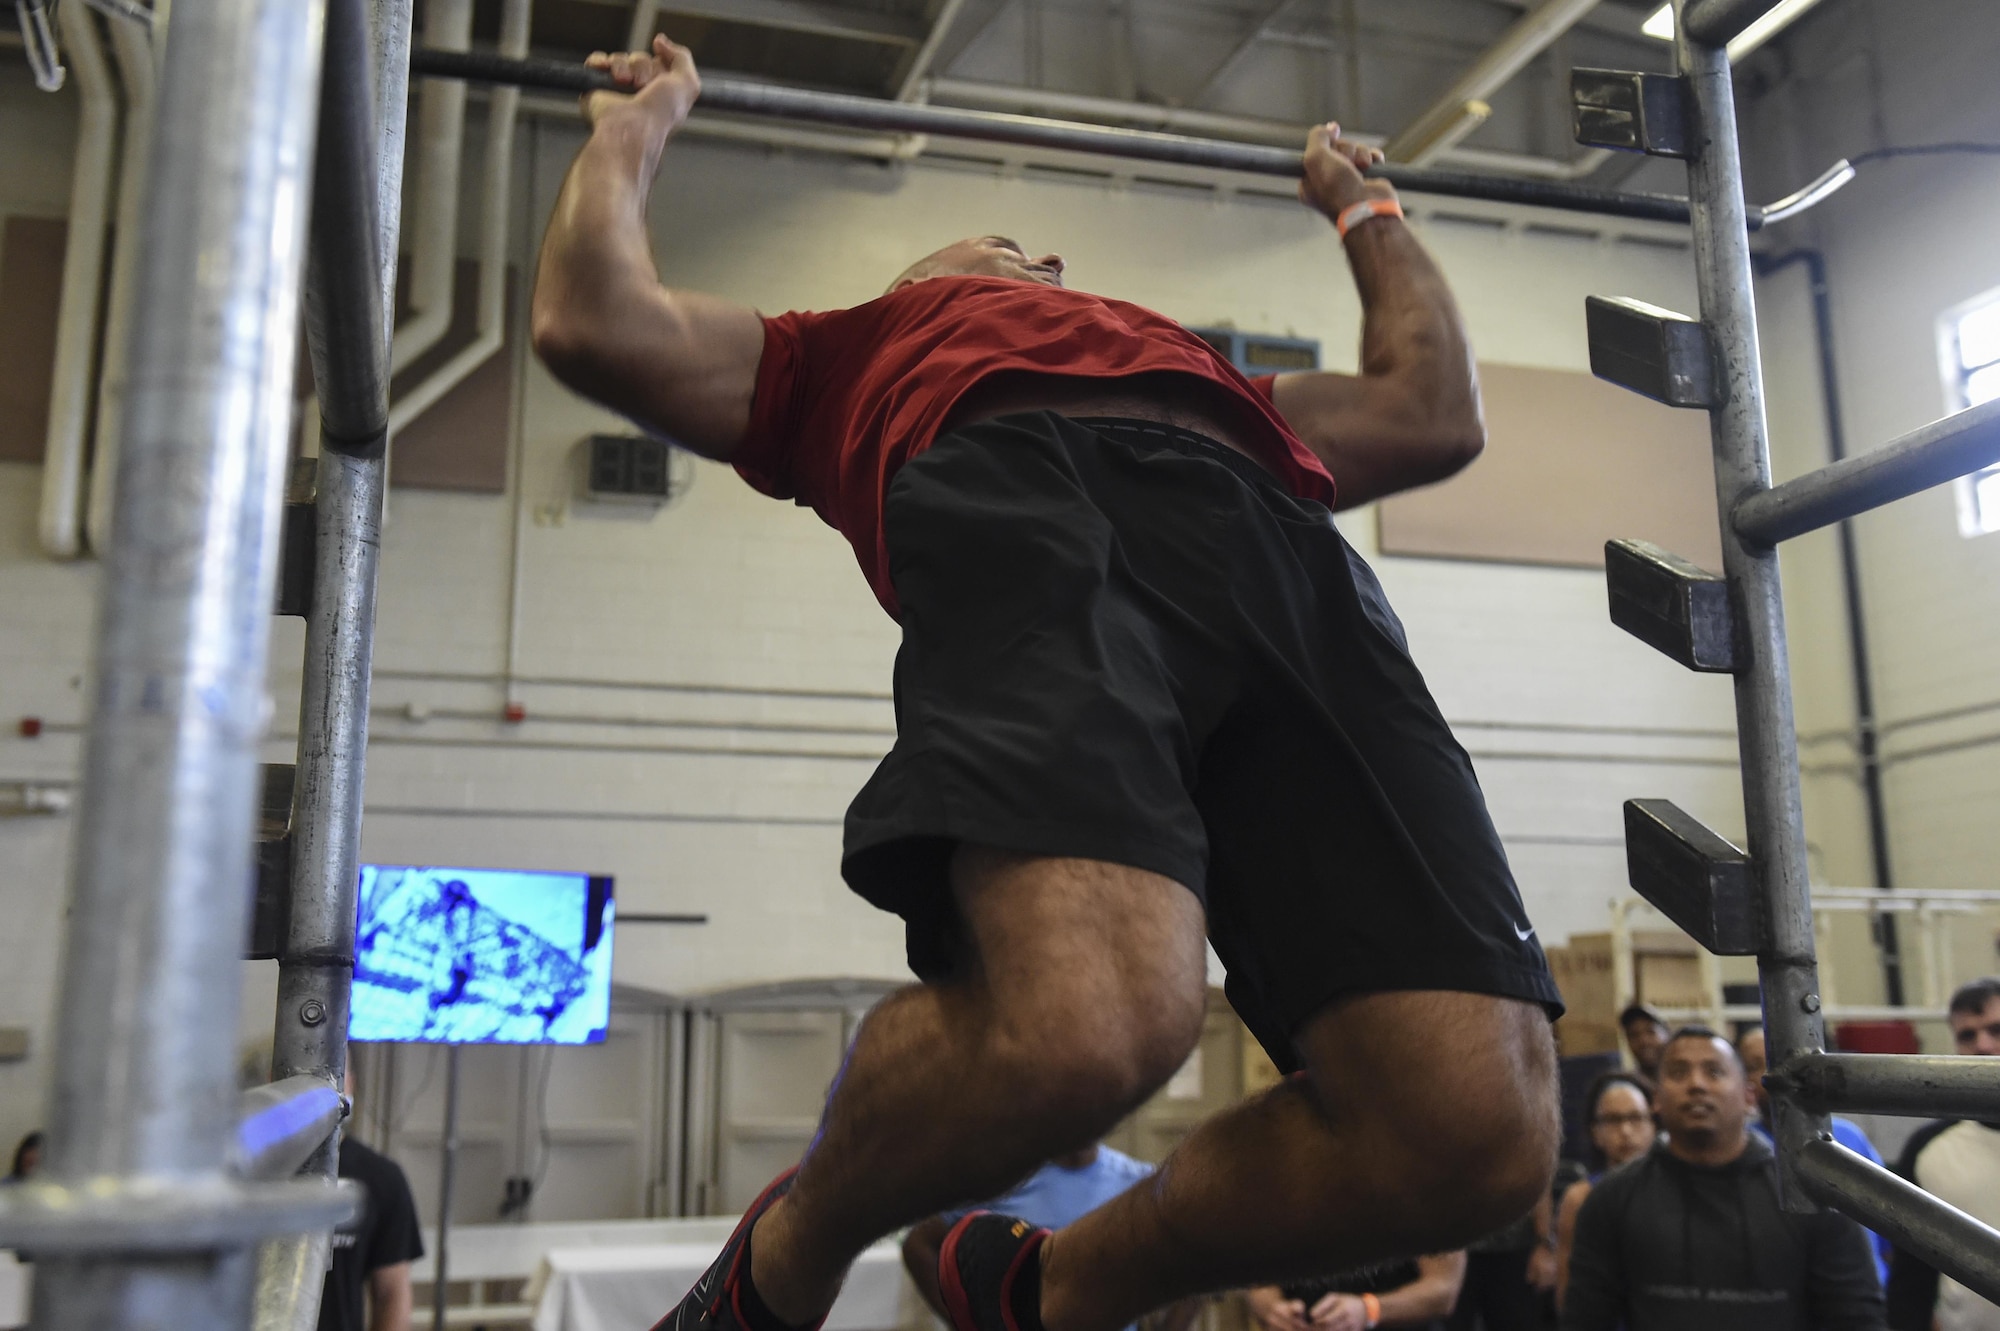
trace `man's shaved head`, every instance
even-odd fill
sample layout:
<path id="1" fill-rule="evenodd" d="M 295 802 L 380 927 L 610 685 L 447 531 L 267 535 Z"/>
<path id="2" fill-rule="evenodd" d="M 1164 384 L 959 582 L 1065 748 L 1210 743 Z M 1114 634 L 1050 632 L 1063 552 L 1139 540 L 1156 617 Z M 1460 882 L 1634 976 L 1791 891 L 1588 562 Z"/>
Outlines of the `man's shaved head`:
<path id="1" fill-rule="evenodd" d="M 909 285 L 935 277 L 957 275 L 979 275 L 1035 282 L 1060 287 L 1064 265 L 1060 255 L 1050 254 L 1031 260 L 1021 245 L 1007 237 L 990 235 L 961 240 L 919 260 L 898 276 L 888 289 L 891 293 Z"/>

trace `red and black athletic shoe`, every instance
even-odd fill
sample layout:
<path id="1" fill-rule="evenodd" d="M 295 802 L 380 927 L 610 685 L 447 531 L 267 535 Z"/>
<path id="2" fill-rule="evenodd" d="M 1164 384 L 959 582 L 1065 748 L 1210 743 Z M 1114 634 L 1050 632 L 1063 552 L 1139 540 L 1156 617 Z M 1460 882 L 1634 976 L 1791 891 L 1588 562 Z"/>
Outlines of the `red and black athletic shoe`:
<path id="1" fill-rule="evenodd" d="M 746 1290 L 754 1297 L 754 1290 L 748 1290 L 750 1237 L 755 1222 L 781 1197 L 789 1191 L 797 1173 L 797 1166 L 784 1172 L 754 1200 L 710 1267 L 704 1272 L 680 1303 L 655 1325 L 651 1331 L 752 1331 L 750 1319 L 744 1315 L 744 1297 Z M 819 1331 L 823 1318 L 801 1331 Z"/>
<path id="2" fill-rule="evenodd" d="M 939 1256 L 939 1287 L 955 1331 L 1043 1331 L 1040 1315 L 1040 1249 L 1052 1231 L 1012 1217 L 977 1210 L 963 1217 L 945 1236 Z"/>

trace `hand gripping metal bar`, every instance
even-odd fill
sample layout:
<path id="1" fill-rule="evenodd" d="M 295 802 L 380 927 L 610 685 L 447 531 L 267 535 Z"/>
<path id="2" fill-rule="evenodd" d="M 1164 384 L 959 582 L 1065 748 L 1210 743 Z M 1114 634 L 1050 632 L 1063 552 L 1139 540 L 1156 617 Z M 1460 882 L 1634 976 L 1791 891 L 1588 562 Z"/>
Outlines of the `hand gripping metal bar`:
<path id="1" fill-rule="evenodd" d="M 976 140 L 1297 179 L 1304 173 L 1299 151 L 1139 130 L 791 88 L 747 81 L 704 77 L 699 105 L 703 110 L 822 123 L 854 129 Z M 1688 201 L 1671 195 L 1624 192 L 1568 183 L 1384 165 L 1367 173 L 1406 191 L 1668 222 L 1688 222 Z M 512 60 L 486 53 L 419 50 L 412 55 L 412 74 L 578 93 L 615 88 L 607 74 L 577 64 L 545 59 Z"/>

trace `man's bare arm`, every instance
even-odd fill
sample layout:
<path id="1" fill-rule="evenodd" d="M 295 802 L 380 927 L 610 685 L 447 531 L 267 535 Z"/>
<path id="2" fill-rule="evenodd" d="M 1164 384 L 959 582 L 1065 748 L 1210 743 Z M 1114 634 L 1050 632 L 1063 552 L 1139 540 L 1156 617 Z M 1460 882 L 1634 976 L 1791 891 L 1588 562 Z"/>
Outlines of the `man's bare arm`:
<path id="1" fill-rule="evenodd" d="M 1361 296 L 1364 316 L 1360 373 L 1306 372 L 1278 376 L 1274 388 L 1274 404 L 1335 477 L 1343 509 L 1453 475 L 1480 453 L 1485 439 L 1475 366 L 1457 304 L 1435 263 L 1400 218 L 1380 217 L 1353 226 L 1345 241 L 1347 258 Z M 1332 219 L 1353 204 L 1373 198 L 1394 198 L 1394 188 L 1359 174 L 1380 154 L 1337 139 L 1337 125 L 1311 131 L 1300 197 Z"/>
<path id="2" fill-rule="evenodd" d="M 403 1262 L 377 1268 L 367 1276 L 370 1311 L 367 1331 L 412 1331 L 413 1297 L 410 1262 Z"/>
<path id="3" fill-rule="evenodd" d="M 1380 1295 L 1380 1325 L 1391 1326 L 1425 1322 L 1450 1316 L 1460 1294 L 1467 1266 L 1467 1257 L 1463 1251 L 1423 1256 L 1417 1259 L 1419 1278 L 1407 1285 Z"/>
<path id="4" fill-rule="evenodd" d="M 651 54 L 593 55 L 591 65 L 607 70 L 633 93 L 592 92 L 584 105 L 593 132 L 565 178 L 543 243 L 532 302 L 532 333 L 535 350 L 559 381 L 642 425 L 709 457 L 726 459 L 747 428 L 763 341 L 762 322 L 753 310 L 713 296 L 661 286 L 645 221 L 647 202 L 667 141 L 685 118 L 699 92 L 699 78 L 689 52 L 657 36 Z"/>

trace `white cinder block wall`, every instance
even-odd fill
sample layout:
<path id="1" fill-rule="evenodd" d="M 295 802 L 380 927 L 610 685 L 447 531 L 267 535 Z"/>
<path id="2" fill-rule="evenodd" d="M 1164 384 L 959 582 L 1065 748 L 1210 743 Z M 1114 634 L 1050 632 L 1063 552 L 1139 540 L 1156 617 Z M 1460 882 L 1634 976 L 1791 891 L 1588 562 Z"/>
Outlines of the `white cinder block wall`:
<path id="1" fill-rule="evenodd" d="M 685 498 L 653 517 L 576 502 L 571 458 L 577 439 L 617 423 L 566 394 L 524 356 L 514 489 L 505 497 L 396 492 L 385 537 L 365 857 L 586 870 L 616 874 L 625 911 L 708 913 L 706 927 L 629 926 L 618 939 L 617 978 L 675 992 L 798 976 L 902 974 L 900 928 L 850 898 L 837 876 L 840 812 L 888 741 L 895 628 L 873 603 L 843 542 L 808 512 L 760 498 L 723 468 L 700 463 Z M 673 148 L 654 211 L 663 274 L 774 311 L 866 301 L 913 256 L 962 235 L 997 230 L 1066 255 L 1074 284 L 1154 306 L 1179 319 L 1321 338 L 1330 367 L 1353 366 L 1359 308 L 1329 227 L 1286 200 L 923 163 L 903 168 L 689 141 Z M 1535 920 L 1549 940 L 1604 926 L 1604 902 L 1625 890 L 1618 804 L 1629 795 L 1670 796 L 1732 835 L 1740 832 L 1728 682 L 1689 675 L 1609 626 L 1598 572 L 1388 558 L 1377 563 L 1443 706 L 1474 753 Z M 1590 234 L 1587 219 L 1530 218 L 1464 204 L 1443 210 L 1504 225 L 1422 217 L 1418 226 L 1452 276 L 1483 359 L 1584 370 L 1582 304 L 1592 292 L 1692 305 L 1689 257 L 1643 226 Z M 47 563 L 33 545 L 37 468 L 1 465 L 0 488 L 0 777 L 70 778 L 76 767 L 94 568 Z M 0 824 L 0 1022 L 30 1025 L 37 1047 L 27 1062 L 0 1065 L 0 1141 L 36 1124 L 43 1108 L 70 822 L 49 818 Z M 524 135 L 516 254 L 526 268 L 579 127 L 541 121 Z M 52 141 L 72 113 L 62 100 L 40 100 L 0 61 L 0 142 Z M 55 150 L 23 167 L 0 161 L 0 201 L 24 211 L 61 212 L 65 156 Z M 277 730 L 268 757 L 289 761 L 300 630 L 281 622 L 274 648 Z M 499 721 L 510 639 L 523 725 Z M 1344 515 L 1350 538 L 1372 551 L 1372 514 Z M 41 715 L 55 732 L 21 740 L 10 718 Z M 260 995 L 244 1029 L 266 1024 Z"/>
<path id="2" fill-rule="evenodd" d="M 1993 816 L 2000 783 L 2000 535 L 1960 536 L 1954 488 L 1947 485 L 1857 519 L 1865 615 L 1883 743 L 1893 872 L 1898 886 L 1913 889 L 2000 889 L 2000 831 Z M 1944 310 L 2000 287 L 2000 249 L 1993 244 L 2000 211 L 2000 176 L 1991 157 L 1942 156 L 1876 161 L 1831 202 L 1764 239 L 1776 248 L 1816 245 L 1827 254 L 1840 394 L 1849 451 L 1863 453 L 1948 411 L 1937 351 L 1937 320 Z M 1793 189 L 1839 158 L 1883 147 L 1958 141 L 2000 142 L 2000 92 L 1989 75 L 2000 41 L 1991 6 L 1978 0 L 1935 0 L 1919 5 L 1850 0 L 1816 10 L 1746 81 L 1757 92 L 1744 124 L 1754 143 L 1751 195 L 1765 198 Z M 1955 930 L 1945 957 L 1944 985 L 2000 969 L 1991 916 Z M 1802 273 L 1765 285 L 1788 293 L 1783 325 L 1791 354 L 1812 355 Z M 1793 420 L 1814 410 L 1804 396 L 1819 393 L 1818 375 L 1802 367 L 1791 377 L 1802 393 L 1783 404 Z M 1927 968 L 1919 954 L 1908 958 L 1914 995 L 1921 995 Z M 1781 475 L 1812 465 L 1803 454 L 1779 461 Z M 1843 653 L 1839 643 L 1824 637 L 1817 644 L 1833 660 Z M 1850 859 L 1857 881 L 1868 881 L 1866 859 Z M 1824 759 L 1846 759 L 1837 746 L 1816 751 Z M 1825 588 L 1833 589 L 1829 559 L 1821 564 Z"/>

